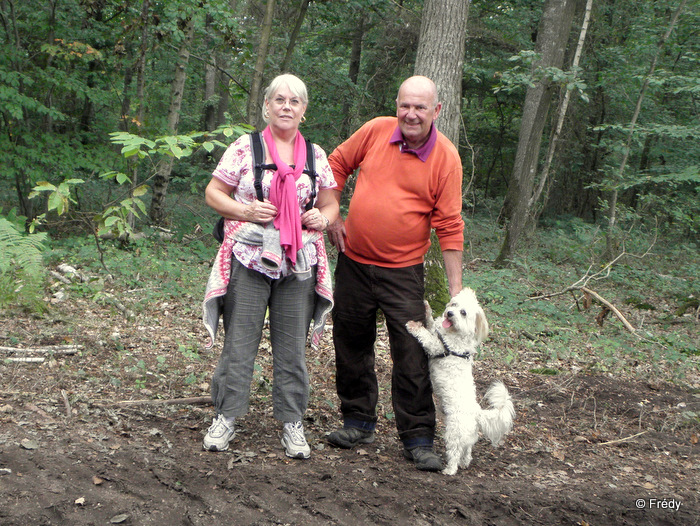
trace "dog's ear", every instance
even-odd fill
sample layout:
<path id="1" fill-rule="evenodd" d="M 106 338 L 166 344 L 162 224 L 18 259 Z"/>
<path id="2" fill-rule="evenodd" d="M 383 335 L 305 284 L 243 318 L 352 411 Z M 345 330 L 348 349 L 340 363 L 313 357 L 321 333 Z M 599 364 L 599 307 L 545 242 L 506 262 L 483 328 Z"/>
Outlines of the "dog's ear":
<path id="1" fill-rule="evenodd" d="M 483 309 L 479 306 L 476 313 L 475 326 L 475 331 L 476 337 L 479 343 L 486 339 L 489 333 L 489 326 Z"/>

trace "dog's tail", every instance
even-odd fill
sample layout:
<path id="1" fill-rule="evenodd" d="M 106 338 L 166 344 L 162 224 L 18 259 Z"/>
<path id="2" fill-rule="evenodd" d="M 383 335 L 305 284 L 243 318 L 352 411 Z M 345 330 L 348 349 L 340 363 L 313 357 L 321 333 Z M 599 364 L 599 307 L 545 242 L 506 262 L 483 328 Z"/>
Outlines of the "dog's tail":
<path id="1" fill-rule="evenodd" d="M 485 400 L 489 402 L 490 408 L 482 410 L 479 415 L 479 422 L 482 432 L 491 442 L 494 447 L 497 447 L 501 442 L 503 438 L 512 428 L 515 415 L 514 405 L 507 389 L 502 382 L 496 381 L 490 387 L 486 393 Z"/>

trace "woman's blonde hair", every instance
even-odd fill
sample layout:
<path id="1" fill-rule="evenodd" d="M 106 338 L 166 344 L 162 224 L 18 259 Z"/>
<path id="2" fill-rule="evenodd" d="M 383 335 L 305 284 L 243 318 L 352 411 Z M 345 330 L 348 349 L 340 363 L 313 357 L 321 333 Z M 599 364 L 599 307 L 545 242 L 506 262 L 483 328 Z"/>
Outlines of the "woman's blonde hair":
<path id="1" fill-rule="evenodd" d="M 279 75 L 273 79 L 269 85 L 264 91 L 264 100 L 268 101 L 270 96 L 275 94 L 282 86 L 287 86 L 292 93 L 297 97 L 299 97 L 305 107 L 308 103 L 308 94 L 306 86 L 304 82 L 293 74 L 286 73 Z M 269 117 L 266 113 L 265 103 L 263 104 L 262 111 L 262 115 L 263 119 L 266 123 L 269 122 Z"/>

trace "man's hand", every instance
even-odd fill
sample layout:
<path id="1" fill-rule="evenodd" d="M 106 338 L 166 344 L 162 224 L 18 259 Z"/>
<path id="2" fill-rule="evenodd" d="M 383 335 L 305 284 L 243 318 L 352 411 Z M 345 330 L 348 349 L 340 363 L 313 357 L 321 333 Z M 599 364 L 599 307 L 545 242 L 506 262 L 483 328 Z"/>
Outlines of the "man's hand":
<path id="1" fill-rule="evenodd" d="M 337 220 L 329 225 L 327 228 L 327 232 L 328 238 L 331 244 L 340 252 L 345 252 L 345 242 L 346 232 L 344 224 L 344 220 L 339 216 Z"/>

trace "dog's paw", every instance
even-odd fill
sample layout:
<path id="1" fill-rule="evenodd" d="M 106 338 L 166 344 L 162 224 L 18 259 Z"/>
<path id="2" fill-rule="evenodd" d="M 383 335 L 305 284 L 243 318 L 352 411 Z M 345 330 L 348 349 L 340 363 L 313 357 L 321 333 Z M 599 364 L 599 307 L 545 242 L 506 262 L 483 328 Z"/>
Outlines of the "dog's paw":
<path id="1" fill-rule="evenodd" d="M 428 302 L 429 301 L 424 300 L 425 312 L 426 320 L 425 325 L 428 330 L 431 331 L 433 330 L 433 323 L 432 310 Z"/>
<path id="2" fill-rule="evenodd" d="M 406 327 L 407 329 L 410 333 L 414 333 L 418 331 L 423 328 L 423 326 L 420 322 L 412 320 L 406 323 Z"/>
<path id="3" fill-rule="evenodd" d="M 453 466 L 447 466 L 440 472 L 443 474 L 449 476 L 454 476 L 457 472 L 457 466 L 451 467 Z"/>

